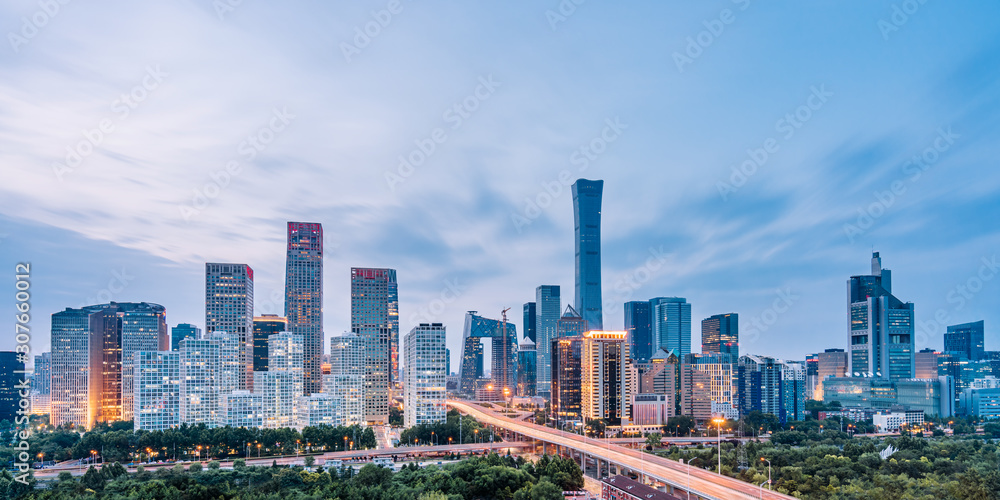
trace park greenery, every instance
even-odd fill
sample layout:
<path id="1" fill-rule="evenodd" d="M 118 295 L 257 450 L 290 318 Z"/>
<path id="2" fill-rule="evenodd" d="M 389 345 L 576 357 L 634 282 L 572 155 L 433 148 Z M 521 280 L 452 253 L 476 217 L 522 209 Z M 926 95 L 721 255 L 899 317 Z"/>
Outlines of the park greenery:
<path id="1" fill-rule="evenodd" d="M 515 500 L 562 500 L 562 490 L 580 490 L 583 485 L 583 473 L 573 460 L 543 456 L 535 464 L 518 457 L 491 455 L 483 457 L 475 457 L 441 467 L 433 465 L 422 468 L 414 464 L 404 465 L 398 473 L 372 464 L 363 466 L 355 475 L 353 468 L 327 470 L 294 466 L 248 467 L 240 459 L 232 470 L 221 469 L 215 461 L 205 471 L 196 463 L 187 470 L 181 465 L 161 468 L 154 472 L 141 470 L 130 474 L 119 464 L 111 464 L 100 469 L 91 467 L 80 479 L 64 472 L 46 488 L 29 488 L 15 483 L 19 489 L 11 489 L 9 480 L 0 475 L 0 497 L 37 500 L 124 499 L 160 500 L 191 499 L 301 500 L 334 498 L 356 500 L 467 500 L 490 499 Z"/>
<path id="2" fill-rule="evenodd" d="M 461 444 L 481 442 L 489 442 L 490 434 L 477 419 L 470 416 L 463 416 L 456 410 L 452 409 L 447 414 L 446 422 L 433 424 L 423 424 L 411 427 L 400 433 L 400 446 L 410 446 L 436 444 Z"/>

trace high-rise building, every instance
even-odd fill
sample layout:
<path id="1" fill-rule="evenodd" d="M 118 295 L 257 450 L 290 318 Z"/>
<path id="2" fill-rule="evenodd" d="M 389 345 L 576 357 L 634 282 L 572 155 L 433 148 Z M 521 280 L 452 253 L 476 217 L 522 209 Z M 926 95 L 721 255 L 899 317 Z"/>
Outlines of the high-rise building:
<path id="1" fill-rule="evenodd" d="M 99 381 L 100 377 L 91 376 L 90 363 L 91 340 L 90 329 L 90 314 L 100 310 L 100 306 L 90 306 L 78 309 L 68 308 L 51 316 L 51 355 L 52 361 L 51 384 L 51 406 L 50 423 L 56 427 L 68 423 L 89 428 L 95 423 L 97 406 L 90 403 L 91 385 Z"/>
<path id="2" fill-rule="evenodd" d="M 242 354 L 242 336 L 236 333 L 217 330 L 208 335 L 210 339 L 216 342 L 218 347 L 218 358 L 214 366 L 214 387 L 220 396 L 242 389 L 240 385 L 244 370 Z M 221 413 L 216 415 L 220 420 L 216 421 L 216 425 L 225 426 Z"/>
<path id="3" fill-rule="evenodd" d="M 404 338 L 405 373 L 403 414 L 405 427 L 412 427 L 417 425 L 443 423 L 446 419 L 446 372 L 445 361 L 446 329 L 441 323 L 428 324 L 424 323 L 413 328 Z"/>
<path id="4" fill-rule="evenodd" d="M 512 395 L 516 390 L 517 379 L 516 370 L 518 361 L 516 352 L 517 340 L 516 326 L 512 323 L 482 317 L 475 311 L 468 311 L 466 317 L 463 332 L 463 363 L 460 369 L 461 391 L 470 394 L 475 394 L 477 380 L 483 375 L 482 356 L 482 338 L 490 338 L 492 342 L 492 363 L 490 384 L 498 397 L 502 396 L 505 389 Z"/>
<path id="5" fill-rule="evenodd" d="M 785 422 L 794 420 L 799 421 L 805 420 L 806 382 L 806 368 L 803 363 L 789 362 L 782 362 L 782 367 L 781 371 L 782 377 L 782 414 L 778 416 L 780 421 Z"/>
<path id="6" fill-rule="evenodd" d="M 561 294 L 559 285 L 543 285 L 536 288 L 536 350 L 537 370 L 536 391 L 537 395 L 547 399 L 551 397 L 551 386 L 552 360 L 551 356 L 552 342 L 557 336 L 557 327 L 561 309 Z"/>
<path id="7" fill-rule="evenodd" d="M 186 338 L 201 338 L 201 329 L 193 324 L 182 323 L 175 326 L 171 329 L 170 342 L 170 350 L 175 351 L 179 351 L 179 345 L 180 341 Z"/>
<path id="8" fill-rule="evenodd" d="M 253 318 L 253 371 L 267 371 L 268 367 L 268 341 L 270 336 L 286 331 L 288 331 L 287 319 L 273 314 L 265 314 Z"/>
<path id="9" fill-rule="evenodd" d="M 697 365 L 683 364 L 680 367 L 680 382 L 679 386 L 681 415 L 689 416 L 699 423 L 704 423 L 712 418 L 712 398 L 711 394 L 712 378 L 710 371 L 698 369 Z"/>
<path id="10" fill-rule="evenodd" d="M 737 312 L 712 316 L 702 321 L 702 353 L 713 353 L 730 354 L 735 358 L 739 358 L 739 325 Z"/>
<path id="11" fill-rule="evenodd" d="M 832 348 L 834 349 L 827 349 L 822 353 L 816 354 L 817 366 L 817 375 L 818 383 L 813 392 L 813 399 L 823 401 L 823 381 L 829 377 L 843 377 L 847 376 L 848 364 L 848 354 L 842 349 Z"/>
<path id="12" fill-rule="evenodd" d="M 46 415 L 51 413 L 51 353 L 47 352 L 34 356 L 34 365 L 33 372 L 31 376 L 31 408 L 32 414 L 41 415 Z"/>
<path id="13" fill-rule="evenodd" d="M 203 338 L 201 339 L 185 339 L 180 342 L 180 367 L 181 373 L 180 396 L 180 421 L 189 425 L 204 424 L 213 428 L 219 421 L 219 405 L 220 395 L 216 382 L 219 360 L 219 340 Z"/>
<path id="14" fill-rule="evenodd" d="M 340 336 L 331 338 L 331 345 L 329 358 L 331 366 L 330 375 L 347 375 L 364 376 L 365 372 L 365 344 L 363 339 L 357 335 L 349 332 L 347 332 Z"/>
<path id="15" fill-rule="evenodd" d="M 521 397 L 532 397 L 536 395 L 537 372 L 537 356 L 536 345 L 526 337 L 524 342 L 520 344 L 517 355 L 518 357 L 518 365 L 517 374 L 518 380 L 516 394 Z"/>
<path id="16" fill-rule="evenodd" d="M 266 410 L 264 406 L 264 398 L 262 394 L 239 390 L 222 396 L 220 402 L 220 412 L 226 425 L 235 428 L 262 428 L 265 423 Z"/>
<path id="17" fill-rule="evenodd" d="M 557 421 L 560 426 L 568 421 L 579 420 L 582 414 L 582 388 L 583 336 L 557 338 L 552 342 L 551 407 Z"/>
<path id="18" fill-rule="evenodd" d="M 741 412 L 746 413 L 754 411 L 773 414 L 781 419 L 783 414 L 782 369 L 784 365 L 780 360 L 763 356 L 749 355 L 744 355 L 739 358 L 739 386 L 740 394 L 738 398 L 741 404 Z"/>
<path id="19" fill-rule="evenodd" d="M 306 379 L 303 393 L 307 395 L 321 390 L 321 365 L 323 353 L 323 231 L 321 223 L 287 222 L 286 282 L 285 280 L 285 314 L 288 331 L 302 335 L 305 343 L 305 358 L 304 371 Z"/>
<path id="20" fill-rule="evenodd" d="M 22 400 L 18 386 L 22 378 L 26 377 L 25 372 L 25 363 L 18 358 L 25 355 L 10 351 L 2 351 L 0 355 L 0 422 L 6 421 L 14 423 L 17 416 L 16 410 L 21 407 L 18 401 Z"/>
<path id="21" fill-rule="evenodd" d="M 875 252 L 872 259 L 872 275 L 851 276 L 848 282 L 848 344 L 850 348 L 849 373 L 897 380 L 913 378 L 914 373 L 914 303 L 904 303 L 891 294 L 891 271 L 882 268 L 879 253 Z"/>
<path id="22" fill-rule="evenodd" d="M 690 365 L 693 370 L 703 372 L 708 375 L 708 385 L 704 387 L 709 393 L 709 397 L 713 411 L 713 416 L 721 416 L 725 418 L 731 418 L 734 414 L 738 419 L 739 411 L 739 383 L 736 359 L 729 354 L 718 353 L 697 354 L 693 353 L 683 357 L 684 365 Z"/>
<path id="23" fill-rule="evenodd" d="M 915 354 L 915 373 L 914 378 L 919 379 L 936 379 L 939 375 L 939 359 L 943 353 L 927 348 L 920 351 Z"/>
<path id="24" fill-rule="evenodd" d="M 631 301 L 624 304 L 624 326 L 630 342 L 630 355 L 636 363 L 648 363 L 656 348 L 652 333 L 652 319 L 649 301 Z"/>
<path id="25" fill-rule="evenodd" d="M 628 351 L 629 347 L 625 332 L 589 331 L 582 336 L 581 397 L 581 412 L 585 420 L 603 419 L 608 425 L 621 425 L 628 422 L 628 414 L 625 407 L 631 404 L 628 397 L 630 390 L 626 367 L 629 357 Z"/>
<path id="26" fill-rule="evenodd" d="M 567 305 L 563 315 L 558 319 L 555 338 L 578 336 L 590 331 L 589 324 L 571 305 Z"/>
<path id="27" fill-rule="evenodd" d="M 957 354 L 966 358 L 972 361 L 978 361 L 984 358 L 984 321 L 980 321 L 950 326 L 947 327 L 947 331 L 944 336 L 944 352 L 948 354 Z"/>
<path id="28" fill-rule="evenodd" d="M 243 367 L 238 388 L 250 391 L 253 387 L 253 340 L 252 336 L 253 326 L 254 283 L 253 270 L 247 264 L 219 263 L 206 263 L 206 311 L 205 334 L 209 335 L 216 331 L 230 332 L 238 336 L 240 344 L 240 359 Z"/>
<path id="29" fill-rule="evenodd" d="M 300 430 L 306 427 L 314 427 L 322 425 L 336 427 L 345 425 L 345 416 L 342 406 L 343 400 L 332 394 L 319 392 L 306 396 L 297 396 L 295 404 L 296 428 Z"/>
<path id="30" fill-rule="evenodd" d="M 134 430 L 161 431 L 178 427 L 181 423 L 181 388 L 180 351 L 142 351 L 134 353 L 134 413 L 133 422 Z"/>
<path id="31" fill-rule="evenodd" d="M 658 348 L 662 348 L 668 351 L 674 350 L 682 358 L 691 352 L 691 304 L 687 303 L 686 299 L 677 297 L 662 297 L 649 300 L 652 318 L 653 335 Z"/>
<path id="32" fill-rule="evenodd" d="M 575 255 L 576 267 L 575 308 L 588 323 L 588 330 L 603 330 L 603 313 L 601 269 L 601 216 L 603 185 L 603 180 L 593 181 L 579 178 L 572 186 L 575 226 Z"/>
<path id="33" fill-rule="evenodd" d="M 524 338 L 530 339 L 532 343 L 537 343 L 536 337 L 537 313 L 536 302 L 528 302 L 523 305 L 523 322 Z"/>
<path id="34" fill-rule="evenodd" d="M 265 414 L 264 428 L 277 428 L 294 427 L 296 423 L 296 398 L 303 394 L 304 382 L 304 340 L 302 335 L 288 332 L 269 337 L 268 372 L 254 372 L 254 393 L 261 395 Z"/>
<path id="35" fill-rule="evenodd" d="M 341 410 L 344 420 L 344 425 L 365 425 L 364 384 L 364 375 L 357 375 L 333 373 L 323 377 L 323 392 L 331 395 L 341 400 Z"/>
<path id="36" fill-rule="evenodd" d="M 351 332 L 362 338 L 365 344 L 365 387 L 366 421 L 370 424 L 388 424 L 390 391 L 393 386 L 393 353 L 398 351 L 398 289 L 395 269 L 369 268 L 352 268 L 351 285 Z"/>

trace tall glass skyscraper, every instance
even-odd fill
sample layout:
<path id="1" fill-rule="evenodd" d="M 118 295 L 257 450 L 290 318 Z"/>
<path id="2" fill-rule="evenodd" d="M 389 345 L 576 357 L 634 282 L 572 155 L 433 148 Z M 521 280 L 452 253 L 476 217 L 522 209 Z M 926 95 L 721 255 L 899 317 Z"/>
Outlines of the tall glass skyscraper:
<path id="1" fill-rule="evenodd" d="M 536 331 L 537 319 L 536 302 L 529 302 L 524 304 L 523 309 L 523 326 L 524 338 L 530 339 L 532 343 L 536 343 Z"/>
<path id="2" fill-rule="evenodd" d="M 21 378 L 24 377 L 25 365 L 24 361 L 18 360 L 19 353 L 11 351 L 0 352 L 0 421 L 8 421 L 13 423 L 17 417 L 16 410 L 19 406 L 20 397 L 18 386 Z"/>
<path id="3" fill-rule="evenodd" d="M 240 349 L 240 357 L 243 369 L 239 390 L 253 390 L 253 340 L 252 336 L 253 324 L 253 270 L 247 264 L 219 263 L 206 263 L 206 288 L 205 297 L 206 313 L 205 332 L 207 336 L 216 331 L 233 333 L 239 335 Z"/>
<path id="4" fill-rule="evenodd" d="M 551 354 L 552 342 L 556 337 L 561 308 L 561 294 L 559 285 L 543 285 L 536 288 L 536 357 L 537 365 L 536 394 L 547 399 L 551 397 L 551 384 L 552 362 Z"/>
<path id="5" fill-rule="evenodd" d="M 984 321 L 980 321 L 950 326 L 947 327 L 947 331 L 944 336 L 944 353 L 962 356 L 971 361 L 977 361 L 983 359 L 984 355 Z"/>
<path id="6" fill-rule="evenodd" d="M 702 321 L 702 353 L 711 353 L 732 354 L 735 361 L 739 356 L 739 329 L 737 312 L 712 316 Z"/>
<path id="7" fill-rule="evenodd" d="M 575 308 L 588 323 L 590 330 L 603 330 L 601 263 L 601 212 L 603 188 L 603 180 L 593 181 L 579 178 L 572 186 L 575 223 L 575 259 L 576 265 Z"/>
<path id="8" fill-rule="evenodd" d="M 685 298 L 673 297 L 662 297 L 649 300 L 652 317 L 653 337 L 657 343 L 657 347 L 668 351 L 674 350 L 682 358 L 691 352 L 691 306 Z"/>
<path id="9" fill-rule="evenodd" d="M 268 371 L 268 359 L 269 337 L 283 332 L 287 331 L 287 319 L 273 314 L 264 314 L 253 319 L 253 371 Z"/>
<path id="10" fill-rule="evenodd" d="M 872 275 L 852 276 L 848 281 L 848 344 L 850 348 L 848 373 L 857 376 L 862 374 L 894 380 L 913 378 L 915 372 L 914 347 L 914 303 L 904 303 L 891 294 L 891 271 L 882 268 L 879 252 L 874 252 L 872 259 Z"/>
<path id="11" fill-rule="evenodd" d="M 632 360 L 641 363 L 648 363 L 655 351 L 655 345 L 652 333 L 651 310 L 649 301 L 631 301 L 624 304 L 624 324 L 630 345 L 630 356 Z"/>
<path id="12" fill-rule="evenodd" d="M 365 419 L 368 424 L 388 424 L 390 390 L 394 380 L 392 369 L 392 353 L 398 352 L 398 287 L 396 279 L 396 270 L 380 268 L 351 268 L 351 332 L 362 338 L 365 346 Z"/>
<path id="13" fill-rule="evenodd" d="M 304 391 L 306 395 L 321 391 L 322 380 L 323 334 L 323 231 L 321 223 L 287 222 L 286 282 L 285 280 L 285 315 L 289 332 L 302 335 L 304 342 L 304 372 L 305 376 Z"/>

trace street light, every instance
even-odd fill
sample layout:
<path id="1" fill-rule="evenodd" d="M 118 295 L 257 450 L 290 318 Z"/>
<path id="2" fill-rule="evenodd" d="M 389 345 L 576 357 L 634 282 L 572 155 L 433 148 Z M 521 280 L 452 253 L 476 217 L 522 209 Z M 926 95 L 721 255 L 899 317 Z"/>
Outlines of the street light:
<path id="1" fill-rule="evenodd" d="M 96 450 L 91 450 L 91 455 L 92 457 L 91 464 L 94 464 L 96 461 L 96 454 L 97 454 Z"/>
<path id="2" fill-rule="evenodd" d="M 771 490 L 771 462 L 762 456 L 760 460 L 768 463 L 768 479 L 767 483 L 769 487 L 769 490 Z"/>
<path id="3" fill-rule="evenodd" d="M 348 437 L 346 436 L 344 436 L 344 446 L 343 451 L 346 451 L 347 449 Z"/>
<path id="4" fill-rule="evenodd" d="M 716 418 L 711 421 L 717 424 L 718 428 L 717 434 L 718 438 L 718 472 L 721 476 L 721 424 L 725 422 L 725 420 L 721 418 Z"/>

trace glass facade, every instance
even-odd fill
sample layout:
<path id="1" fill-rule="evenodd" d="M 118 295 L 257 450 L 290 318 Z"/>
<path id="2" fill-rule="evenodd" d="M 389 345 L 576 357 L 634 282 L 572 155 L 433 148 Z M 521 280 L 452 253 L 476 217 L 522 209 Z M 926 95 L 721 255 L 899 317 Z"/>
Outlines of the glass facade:
<path id="1" fill-rule="evenodd" d="M 398 352 L 398 287 L 396 277 L 396 270 L 381 268 L 352 268 L 351 283 L 351 332 L 361 338 L 365 346 L 365 387 L 366 421 L 370 424 L 388 424 L 390 391 L 393 386 L 393 353 Z"/>
<path id="2" fill-rule="evenodd" d="M 739 356 L 739 325 L 737 312 L 712 316 L 702 321 L 702 353 L 717 353 L 730 354 L 738 358 Z"/>
<path id="3" fill-rule="evenodd" d="M 171 344 L 170 351 L 179 351 L 179 345 L 180 341 L 186 338 L 199 338 L 201 335 L 201 329 L 194 325 L 181 323 L 171 329 Z"/>
<path id="4" fill-rule="evenodd" d="M 20 407 L 19 402 L 21 398 L 17 387 L 20 383 L 21 378 L 24 377 L 25 363 L 18 359 L 18 353 L 10 351 L 0 352 L 0 421 L 8 421 L 13 423 L 17 417 L 16 410 Z"/>
<path id="5" fill-rule="evenodd" d="M 215 263 L 206 263 L 206 314 L 205 331 L 206 335 L 216 331 L 230 332 L 238 336 L 240 347 L 240 360 L 243 367 L 239 383 L 239 389 L 251 390 L 253 386 L 253 340 L 252 336 L 253 324 L 253 270 L 247 264 Z"/>
<path id="6" fill-rule="evenodd" d="M 977 361 L 984 358 L 984 321 L 978 321 L 958 325 L 948 326 L 947 331 L 944 336 L 944 352 L 950 354 L 957 354 L 973 361 Z"/>
<path id="7" fill-rule="evenodd" d="M 561 309 L 561 295 L 560 287 L 556 285 L 544 285 L 536 288 L 536 345 L 538 369 L 536 389 L 536 393 L 540 396 L 547 399 L 551 397 L 551 384 L 552 362 L 551 354 L 552 340 L 557 339 L 557 330 Z"/>
<path id="8" fill-rule="evenodd" d="M 582 398 L 581 389 L 582 375 L 583 337 L 566 337 L 552 341 L 552 395 L 551 399 L 553 412 L 560 425 L 565 422 L 580 419 L 582 410 Z"/>
<path id="9" fill-rule="evenodd" d="M 323 344 L 323 229 L 320 223 L 294 222 L 287 222 L 286 278 L 285 283 L 285 315 L 288 331 L 302 335 L 305 342 L 305 361 L 304 370 L 305 376 L 304 395 L 321 391 Z"/>
<path id="10" fill-rule="evenodd" d="M 624 327 L 629 339 L 631 359 L 639 363 L 648 363 L 657 347 L 654 341 L 652 333 L 652 319 L 649 301 L 632 301 L 624 304 Z"/>
<path id="11" fill-rule="evenodd" d="M 446 330 L 441 323 L 421 324 L 411 330 L 404 338 L 405 377 L 404 390 L 404 426 L 411 427 L 416 425 L 441 423 L 446 421 L 446 364 L 445 360 Z"/>
<path id="12" fill-rule="evenodd" d="M 676 351 L 681 358 L 691 352 L 691 306 L 684 298 L 674 297 L 651 298 L 650 303 L 652 316 L 653 336 L 657 344 L 657 348 L 661 348 L 667 351 Z"/>
<path id="13" fill-rule="evenodd" d="M 536 343 L 536 331 L 537 317 L 536 302 L 528 302 L 523 305 L 523 324 L 522 326 L 524 338 L 530 339 L 532 343 Z"/>
<path id="14" fill-rule="evenodd" d="M 499 395 L 505 387 L 512 395 L 517 389 L 517 339 L 516 324 L 490 319 L 480 316 L 474 311 L 469 311 L 466 316 L 463 332 L 463 363 L 460 370 L 460 389 L 467 394 L 474 394 L 476 387 L 476 380 L 483 375 L 482 359 L 483 361 L 482 338 L 492 338 L 492 364 L 491 369 L 492 383 Z"/>
<path id="15" fill-rule="evenodd" d="M 536 345 L 532 343 L 522 343 L 519 347 L 518 353 L 517 388 L 517 395 L 523 397 L 532 397 L 536 395 L 537 368 L 537 356 Z"/>
<path id="16" fill-rule="evenodd" d="M 588 330 L 603 330 L 601 263 L 601 214 L 603 187 L 604 182 L 600 180 L 594 181 L 579 178 L 572 186 L 575 226 L 575 254 L 576 270 L 575 303 L 576 309 L 588 323 Z"/>
<path id="17" fill-rule="evenodd" d="M 852 276 L 848 281 L 848 310 L 849 328 L 848 335 L 850 348 L 848 373 L 857 376 L 871 376 L 899 380 L 913 378 L 915 373 L 914 358 L 914 338 L 915 328 L 913 304 L 901 301 L 891 294 L 891 271 L 882 268 L 879 253 L 875 251 L 872 258 L 872 275 Z"/>
<path id="18" fill-rule="evenodd" d="M 287 331 L 287 319 L 271 314 L 266 314 L 253 318 L 253 371 L 268 371 L 268 341 L 270 336 Z"/>

